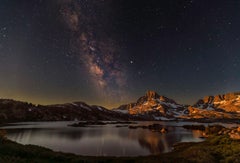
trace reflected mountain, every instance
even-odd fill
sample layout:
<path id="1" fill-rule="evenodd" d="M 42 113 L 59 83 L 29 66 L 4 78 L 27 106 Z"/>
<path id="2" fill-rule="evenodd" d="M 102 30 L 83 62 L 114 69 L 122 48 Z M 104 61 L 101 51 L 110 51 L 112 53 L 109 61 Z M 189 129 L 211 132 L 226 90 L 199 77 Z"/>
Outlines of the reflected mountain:
<path id="1" fill-rule="evenodd" d="M 152 132 L 151 130 L 139 128 L 134 130 L 126 127 L 117 128 L 115 125 L 110 125 L 86 127 L 82 127 L 76 128 L 67 126 L 68 122 L 51 122 L 45 123 L 39 122 L 35 125 L 39 128 L 29 128 L 32 126 L 30 124 L 24 125 L 19 124 L 15 126 L 9 126 L 5 128 L 8 133 L 7 137 L 12 140 L 24 144 L 31 144 L 43 146 L 54 150 L 55 151 L 59 151 L 78 154 L 80 155 L 99 156 L 136 156 L 153 155 L 165 152 L 170 152 L 174 143 L 185 141 L 203 141 L 199 137 L 201 133 L 195 131 L 187 130 L 181 127 L 168 126 L 168 125 L 165 121 L 165 126 L 169 132 L 164 134 L 157 132 Z M 145 122 L 144 126 L 152 123 L 150 122 Z"/>

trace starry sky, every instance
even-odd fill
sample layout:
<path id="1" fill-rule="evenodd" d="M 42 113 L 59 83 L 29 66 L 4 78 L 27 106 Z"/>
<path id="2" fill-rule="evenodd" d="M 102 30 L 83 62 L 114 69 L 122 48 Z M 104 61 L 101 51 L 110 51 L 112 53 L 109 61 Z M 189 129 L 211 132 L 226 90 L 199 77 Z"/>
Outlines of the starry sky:
<path id="1" fill-rule="evenodd" d="M 0 5 L 0 97 L 26 101 L 38 104 L 50 104 L 77 101 L 84 101 L 90 104 L 96 104 L 111 108 L 134 101 L 148 90 L 154 90 L 161 94 L 173 99 L 182 104 L 192 104 L 203 96 L 236 91 L 240 91 L 240 1 L 234 0 L 168 0 L 162 1 L 154 0 L 18 0 L 1 0 Z"/>

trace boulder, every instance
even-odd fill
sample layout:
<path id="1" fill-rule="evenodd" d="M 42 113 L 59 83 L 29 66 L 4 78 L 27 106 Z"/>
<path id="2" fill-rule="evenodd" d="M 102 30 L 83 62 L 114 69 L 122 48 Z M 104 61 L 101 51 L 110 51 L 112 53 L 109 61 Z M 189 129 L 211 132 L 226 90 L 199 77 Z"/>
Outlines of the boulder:
<path id="1" fill-rule="evenodd" d="M 162 133 L 167 133 L 168 130 L 165 128 L 163 128 L 159 131 Z"/>

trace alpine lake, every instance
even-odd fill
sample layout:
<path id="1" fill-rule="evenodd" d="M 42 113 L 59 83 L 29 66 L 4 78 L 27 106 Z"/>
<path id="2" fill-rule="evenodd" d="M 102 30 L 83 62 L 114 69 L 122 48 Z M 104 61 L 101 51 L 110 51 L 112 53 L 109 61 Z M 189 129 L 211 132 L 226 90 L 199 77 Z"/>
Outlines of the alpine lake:
<path id="1" fill-rule="evenodd" d="M 69 121 L 62 121 L 60 122 L 30 122 L 10 123 L 0 128 L 7 130 L 7 138 L 13 141 L 15 141 L 21 144 L 29 144 L 42 146 L 53 150 L 68 153 L 73 153 L 78 155 L 87 156 L 139 156 L 156 155 L 162 153 L 170 152 L 173 148 L 173 145 L 180 142 L 200 142 L 205 140 L 202 136 L 202 131 L 198 130 L 189 130 L 182 127 L 184 125 L 210 125 L 214 124 L 191 122 L 161 121 L 150 121 L 138 122 L 126 125 L 111 124 L 101 125 L 91 125 L 83 127 L 76 127 L 68 126 L 77 122 Z M 137 128 L 133 129 L 128 126 L 146 126 L 152 124 L 159 124 L 165 128 L 168 132 L 164 133 L 152 131 L 153 130 L 142 128 Z M 237 126 L 234 124 L 227 124 L 217 123 L 226 127 L 232 127 Z"/>

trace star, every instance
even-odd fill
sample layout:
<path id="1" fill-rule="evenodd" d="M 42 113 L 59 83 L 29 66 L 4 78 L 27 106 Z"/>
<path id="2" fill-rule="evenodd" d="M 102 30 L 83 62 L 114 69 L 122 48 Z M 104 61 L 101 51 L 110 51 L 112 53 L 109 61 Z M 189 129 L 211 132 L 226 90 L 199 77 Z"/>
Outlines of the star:
<path id="1" fill-rule="evenodd" d="M 179 88 L 179 92 L 188 89 L 190 94 L 196 94 L 193 98 L 198 99 L 201 94 L 212 94 L 212 88 L 207 83 L 216 83 L 216 87 L 220 92 L 229 91 L 221 86 L 224 76 L 230 85 L 237 85 L 240 79 L 233 81 L 228 80 L 238 75 L 240 68 L 240 48 L 238 44 L 240 40 L 240 25 L 238 21 L 240 14 L 236 8 L 237 2 L 216 3 L 211 1 L 207 4 L 201 1 L 187 0 L 180 3 L 176 1 L 140 1 L 136 3 L 131 1 L 92 1 L 82 0 L 75 1 L 71 0 L 45 1 L 41 4 L 35 0 L 28 3 L 17 0 L 2 1 L 1 6 L 0 25 L 0 76 L 7 76 L 1 79 L 0 90 L 6 90 L 6 86 L 13 90 L 12 94 L 19 97 L 36 99 L 35 104 L 46 99 L 50 102 L 69 102 L 68 100 L 62 101 L 56 99 L 74 99 L 105 106 L 107 101 L 113 101 L 115 106 L 123 104 L 118 100 L 127 97 L 123 103 L 127 103 L 139 97 L 143 91 L 150 88 L 155 90 L 159 90 L 159 83 L 163 83 L 161 93 L 171 96 L 180 96 L 174 88 Z M 35 97 L 31 96 L 31 87 L 39 80 L 39 91 L 35 92 Z M 7 75 L 17 73 L 15 83 Z M 28 75 L 28 64 L 37 66 L 30 68 L 33 72 Z M 0 97 L 7 97 L 4 91 L 0 91 Z M 47 96 L 42 99 L 37 98 L 38 94 Z M 16 89 L 20 86 L 24 93 Z M 233 90 L 233 86 L 229 86 L 229 90 Z M 186 80 L 188 78 L 195 80 Z M 58 85 L 54 83 L 63 83 Z M 133 90 L 126 89 L 128 87 Z"/>

